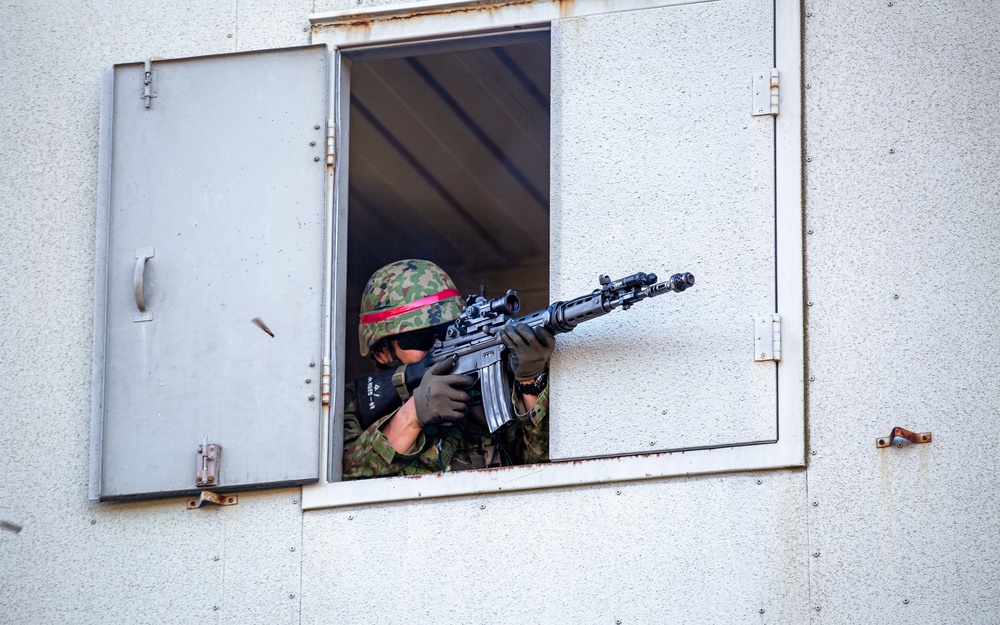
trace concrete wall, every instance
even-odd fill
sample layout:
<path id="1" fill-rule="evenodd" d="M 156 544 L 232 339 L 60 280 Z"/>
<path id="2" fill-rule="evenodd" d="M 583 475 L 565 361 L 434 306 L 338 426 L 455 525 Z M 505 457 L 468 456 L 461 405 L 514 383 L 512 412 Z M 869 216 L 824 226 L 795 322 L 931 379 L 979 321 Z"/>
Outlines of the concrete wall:
<path id="1" fill-rule="evenodd" d="M 1000 452 L 990 429 L 998 409 L 997 356 L 1000 346 L 991 318 L 997 293 L 998 123 L 1000 11 L 993 3 L 807 3 L 804 8 L 805 104 L 808 322 L 810 466 L 802 470 L 716 476 L 302 512 L 297 489 L 241 495 L 238 507 L 187 512 L 182 501 L 98 505 L 87 500 L 99 80 L 101 69 L 115 62 L 305 44 L 308 14 L 354 4 L 172 1 L 140 6 L 107 2 L 3 3 L 0 12 L 0 229 L 0 519 L 24 526 L 20 533 L 0 530 L 0 623 L 217 622 L 237 623 L 408 622 L 431 619 L 459 622 L 941 623 L 1000 622 L 1000 498 L 994 471 Z M 876 450 L 873 440 L 898 425 L 935 434 L 931 445 Z"/>

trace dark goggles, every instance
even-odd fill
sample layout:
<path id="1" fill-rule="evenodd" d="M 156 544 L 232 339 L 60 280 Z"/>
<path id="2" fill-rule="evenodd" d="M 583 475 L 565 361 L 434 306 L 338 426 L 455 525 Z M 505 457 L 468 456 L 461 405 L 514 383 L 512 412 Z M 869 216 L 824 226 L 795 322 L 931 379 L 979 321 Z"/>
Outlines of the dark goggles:
<path id="1" fill-rule="evenodd" d="M 430 351 L 436 340 L 444 340 L 447 330 L 448 324 L 440 324 L 440 325 L 424 328 L 396 335 L 395 338 L 400 349 L 411 350 Z"/>

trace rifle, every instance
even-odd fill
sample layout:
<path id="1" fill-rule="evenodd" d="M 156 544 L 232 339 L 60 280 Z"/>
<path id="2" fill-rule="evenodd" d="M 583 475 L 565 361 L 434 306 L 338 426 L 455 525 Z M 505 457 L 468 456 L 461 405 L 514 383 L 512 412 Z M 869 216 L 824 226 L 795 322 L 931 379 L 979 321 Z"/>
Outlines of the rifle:
<path id="1" fill-rule="evenodd" d="M 383 416 L 402 405 L 419 383 L 425 371 L 436 363 L 455 357 L 456 363 L 450 374 L 477 374 L 488 427 L 492 434 L 514 419 L 511 401 L 512 382 L 505 345 L 498 334 L 506 323 L 524 323 L 533 329 L 544 325 L 553 335 L 572 331 L 579 324 L 604 315 L 618 308 L 626 310 L 639 301 L 668 292 L 682 292 L 695 284 L 695 277 L 690 273 L 675 273 L 668 281 L 658 282 L 655 274 L 640 272 L 612 282 L 607 275 L 599 275 L 600 289 L 565 302 L 556 302 L 545 308 L 516 318 L 521 304 L 515 290 L 509 290 L 500 297 L 490 300 L 481 295 L 470 295 L 459 318 L 447 327 L 445 339 L 435 345 L 421 362 L 362 375 L 356 381 L 357 397 L 362 426 L 366 428 Z"/>

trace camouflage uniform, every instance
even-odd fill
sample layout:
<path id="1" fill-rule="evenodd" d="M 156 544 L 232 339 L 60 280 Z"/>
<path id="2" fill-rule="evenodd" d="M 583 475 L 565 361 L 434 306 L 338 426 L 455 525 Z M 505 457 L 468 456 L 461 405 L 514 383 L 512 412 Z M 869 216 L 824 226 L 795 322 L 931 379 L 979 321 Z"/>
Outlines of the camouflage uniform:
<path id="1" fill-rule="evenodd" d="M 493 436 L 474 418 L 469 416 L 454 424 L 425 427 L 407 453 L 397 453 L 380 429 L 396 412 L 383 416 L 365 430 L 361 427 L 354 384 L 348 384 L 345 389 L 343 474 L 345 479 L 429 473 L 506 465 L 545 462 L 548 458 L 547 389 L 542 392 L 532 410 L 525 411 L 519 398 L 514 407 L 519 418 Z M 429 261 L 410 259 L 389 264 L 374 273 L 367 284 L 362 297 L 359 337 L 361 356 L 368 356 L 382 339 L 407 332 L 454 321 L 461 313 L 463 302 L 449 275 Z"/>
<path id="2" fill-rule="evenodd" d="M 512 462 L 500 457 L 494 463 L 497 467 L 502 459 L 504 465 L 548 462 L 548 389 L 543 390 L 533 408 L 526 414 L 492 436 L 469 416 L 461 422 L 464 428 L 443 428 L 432 434 L 423 431 L 407 453 L 397 453 L 381 431 L 382 426 L 394 413 L 381 418 L 366 430 L 362 429 L 358 416 L 353 383 L 345 387 L 344 440 L 343 477 L 347 479 L 422 474 L 485 467 L 484 451 L 496 441 L 506 448 Z M 517 406 L 517 414 L 524 413 L 523 407 Z"/>

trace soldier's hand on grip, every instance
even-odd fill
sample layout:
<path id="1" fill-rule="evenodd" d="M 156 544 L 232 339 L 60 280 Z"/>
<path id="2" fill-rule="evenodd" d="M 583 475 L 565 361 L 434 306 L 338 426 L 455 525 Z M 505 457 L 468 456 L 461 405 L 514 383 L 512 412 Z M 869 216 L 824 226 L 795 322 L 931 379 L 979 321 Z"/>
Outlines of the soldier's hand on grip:
<path id="1" fill-rule="evenodd" d="M 471 397 L 463 388 L 471 386 L 474 381 L 471 377 L 462 375 L 446 375 L 455 366 L 455 359 L 439 362 L 426 371 L 413 394 L 417 419 L 421 427 L 460 420 L 465 416 Z"/>
<path id="2" fill-rule="evenodd" d="M 555 346 L 555 336 L 542 326 L 533 329 L 523 322 L 515 325 L 509 323 L 501 330 L 501 338 L 510 352 L 510 362 L 516 381 L 535 380 L 545 369 L 549 359 Z"/>

